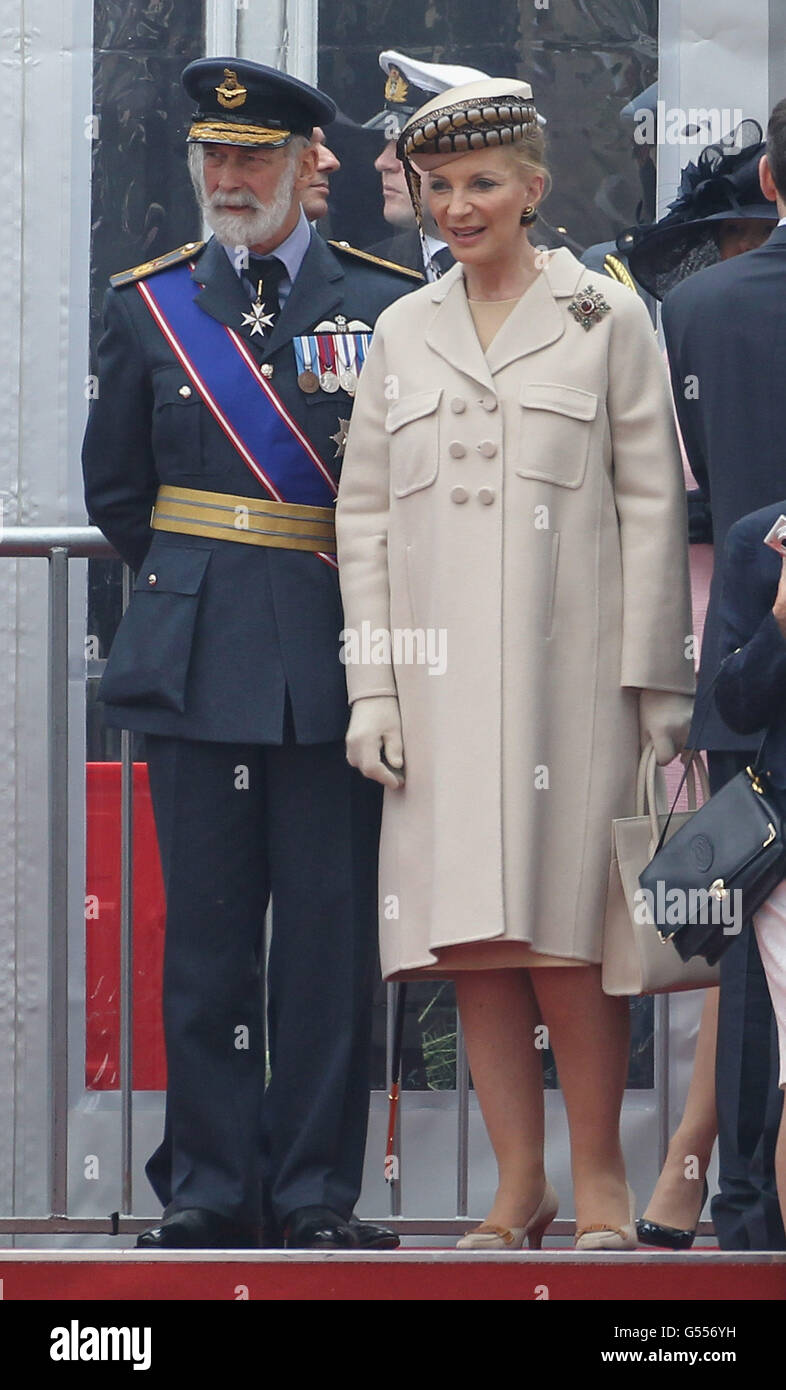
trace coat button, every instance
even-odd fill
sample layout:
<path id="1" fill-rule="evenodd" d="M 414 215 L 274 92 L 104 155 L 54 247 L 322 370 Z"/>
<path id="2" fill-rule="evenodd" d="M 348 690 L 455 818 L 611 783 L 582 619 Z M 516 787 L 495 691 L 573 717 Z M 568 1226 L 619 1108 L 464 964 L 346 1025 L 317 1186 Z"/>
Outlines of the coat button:
<path id="1" fill-rule="evenodd" d="M 154 573 L 149 573 L 147 581 L 149 586 L 155 586 L 157 583 L 157 575 Z"/>
<path id="2" fill-rule="evenodd" d="M 260 371 L 263 376 L 268 379 L 272 377 L 274 372 L 274 368 L 272 364 L 268 363 L 265 363 L 260 366 Z"/>
<path id="3" fill-rule="evenodd" d="M 486 395 L 481 402 L 482 406 L 486 411 L 491 412 L 495 411 L 498 406 L 497 398 L 491 395 Z"/>
<path id="4" fill-rule="evenodd" d="M 452 441 L 449 445 L 448 449 L 449 455 L 453 458 L 463 458 L 466 454 L 466 446 L 460 441 Z"/>
<path id="5" fill-rule="evenodd" d="M 188 385 L 184 384 L 179 388 L 178 393 L 183 399 L 187 399 L 191 397 L 192 393 L 191 389 Z"/>
<path id="6" fill-rule="evenodd" d="M 482 440 L 477 446 L 478 451 L 484 458 L 491 458 L 495 456 L 497 452 L 497 446 L 492 440 Z"/>
<path id="7" fill-rule="evenodd" d="M 457 486 L 451 489 L 450 495 L 451 501 L 457 504 L 465 503 L 468 499 L 469 495 L 467 490 L 463 487 Z"/>
<path id="8" fill-rule="evenodd" d="M 486 487 L 479 489 L 477 495 L 480 502 L 485 505 L 491 505 L 495 499 L 495 491 L 489 488 Z"/>
<path id="9" fill-rule="evenodd" d="M 463 398 L 458 397 L 451 399 L 450 407 L 453 413 L 460 414 L 464 412 L 466 408 L 466 403 Z"/>

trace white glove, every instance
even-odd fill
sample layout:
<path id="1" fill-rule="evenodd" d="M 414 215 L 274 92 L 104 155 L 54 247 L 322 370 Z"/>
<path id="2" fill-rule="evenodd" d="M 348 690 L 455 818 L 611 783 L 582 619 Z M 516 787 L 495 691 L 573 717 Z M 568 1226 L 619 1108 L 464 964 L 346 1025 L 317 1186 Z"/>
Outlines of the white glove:
<path id="1" fill-rule="evenodd" d="M 347 761 L 365 776 L 391 789 L 397 789 L 404 784 L 402 731 L 398 700 L 390 696 L 371 696 L 357 700 L 353 705 L 346 740 Z"/>
<path id="2" fill-rule="evenodd" d="M 663 766 L 672 761 L 684 748 L 689 732 L 693 708 L 693 697 L 677 693 L 653 690 L 641 690 L 639 704 L 639 718 L 641 746 L 645 746 L 649 741 L 653 742 L 657 764 Z"/>

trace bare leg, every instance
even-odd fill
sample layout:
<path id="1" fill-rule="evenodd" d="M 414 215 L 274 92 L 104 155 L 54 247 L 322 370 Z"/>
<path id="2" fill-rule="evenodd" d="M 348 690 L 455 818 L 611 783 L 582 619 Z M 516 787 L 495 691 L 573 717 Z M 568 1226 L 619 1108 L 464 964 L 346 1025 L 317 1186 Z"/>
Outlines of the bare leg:
<path id="1" fill-rule="evenodd" d="M 549 1030 L 569 1122 L 577 1230 L 595 1223 L 620 1228 L 630 1221 L 624 1163 L 619 1134 L 620 1114 L 627 1073 L 629 1042 L 629 1008 L 627 998 L 611 998 L 602 992 L 600 966 L 546 967 L 531 970 L 530 977 L 543 1019 Z"/>
<path id="2" fill-rule="evenodd" d="M 699 1218 L 703 1184 L 717 1133 L 717 1120 L 715 1090 L 715 1067 L 719 990 L 713 988 L 706 991 L 697 1042 L 692 1076 L 681 1121 L 670 1142 L 667 1157 L 645 1213 L 645 1219 L 682 1230 L 694 1228 Z"/>
<path id="3" fill-rule="evenodd" d="M 472 1077 L 498 1167 L 498 1189 L 487 1221 L 505 1227 L 525 1225 L 543 1196 L 545 1181 L 543 1163 L 544 1125 L 542 1055 L 536 1048 L 535 1029 L 540 1020 L 527 970 L 501 969 L 488 971 L 461 971 L 455 975 L 456 992 Z"/>

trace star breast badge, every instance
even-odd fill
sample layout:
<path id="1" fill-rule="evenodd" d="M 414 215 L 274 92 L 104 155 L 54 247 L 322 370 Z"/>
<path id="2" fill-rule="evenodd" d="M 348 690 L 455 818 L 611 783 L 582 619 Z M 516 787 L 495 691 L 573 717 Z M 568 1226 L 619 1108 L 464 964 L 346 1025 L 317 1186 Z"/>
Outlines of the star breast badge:
<path id="1" fill-rule="evenodd" d="M 344 455 L 348 435 L 349 421 L 339 417 L 337 432 L 329 437 L 336 445 L 336 452 L 333 459 L 342 459 Z"/>
<path id="2" fill-rule="evenodd" d="M 602 316 L 610 312 L 610 306 L 606 301 L 602 293 L 595 290 L 592 284 L 587 284 L 584 289 L 578 292 L 568 305 L 568 309 L 579 324 L 587 331 L 595 324 L 601 321 Z"/>
<path id="3" fill-rule="evenodd" d="M 265 313 L 266 306 L 258 298 L 251 306 L 251 311 L 242 316 L 242 326 L 251 328 L 251 336 L 258 333 L 264 337 L 264 330 L 272 326 L 275 320 L 275 312 Z"/>

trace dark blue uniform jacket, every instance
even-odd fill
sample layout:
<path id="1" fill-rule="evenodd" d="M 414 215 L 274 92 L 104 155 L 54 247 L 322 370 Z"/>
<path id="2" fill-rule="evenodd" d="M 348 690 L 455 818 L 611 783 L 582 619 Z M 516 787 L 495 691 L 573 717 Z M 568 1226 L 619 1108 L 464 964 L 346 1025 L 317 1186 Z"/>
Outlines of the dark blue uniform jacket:
<path id="1" fill-rule="evenodd" d="M 181 395 L 188 379 L 133 282 L 107 292 L 104 334 L 99 345 L 99 383 L 85 438 L 83 458 L 88 513 L 136 573 L 133 598 L 115 639 L 100 689 L 108 724 L 164 735 L 211 741 L 281 743 L 287 690 L 298 742 L 313 743 L 342 739 L 348 718 L 344 668 L 339 659 L 342 618 L 337 572 L 314 554 L 152 531 L 148 522 L 159 483 L 260 498 L 266 495 L 194 389 Z M 313 232 L 310 246 L 271 335 L 265 340 L 241 325 L 250 301 L 222 246 L 213 237 L 200 252 L 192 277 L 200 309 L 241 333 L 258 362 L 273 365 L 271 384 L 338 481 L 340 467 L 335 436 L 351 414 L 352 398 L 344 392 L 305 394 L 298 385 L 293 338 L 340 314 L 372 326 L 382 309 L 419 283 L 417 278 L 365 261 L 349 251 L 332 248 Z"/>

